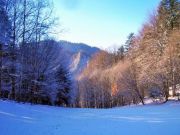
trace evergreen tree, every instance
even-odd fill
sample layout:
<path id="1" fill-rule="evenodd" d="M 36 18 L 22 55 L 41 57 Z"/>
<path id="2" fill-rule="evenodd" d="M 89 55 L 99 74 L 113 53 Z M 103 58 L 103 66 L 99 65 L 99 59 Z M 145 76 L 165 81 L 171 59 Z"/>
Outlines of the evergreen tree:
<path id="1" fill-rule="evenodd" d="M 69 77 L 69 73 L 63 66 L 59 66 L 55 75 L 56 81 L 58 86 L 57 87 L 57 92 L 55 104 L 58 105 L 68 105 L 69 103 L 70 94 L 71 86 L 71 81 Z"/>
<path id="2" fill-rule="evenodd" d="M 125 50 L 125 52 L 128 52 L 129 50 L 132 46 L 134 39 L 135 38 L 134 33 L 130 33 L 128 36 L 124 46 Z"/>
<path id="3" fill-rule="evenodd" d="M 118 60 L 123 60 L 124 59 L 125 51 L 124 46 L 122 46 L 118 49 L 117 53 L 118 57 Z"/>

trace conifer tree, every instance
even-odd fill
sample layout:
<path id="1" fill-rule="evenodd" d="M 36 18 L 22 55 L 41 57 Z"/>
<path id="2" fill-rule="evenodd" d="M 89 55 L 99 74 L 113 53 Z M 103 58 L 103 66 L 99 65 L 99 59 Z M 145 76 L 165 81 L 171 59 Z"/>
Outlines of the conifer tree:
<path id="1" fill-rule="evenodd" d="M 55 104 L 58 105 L 67 105 L 69 104 L 69 100 L 71 87 L 71 81 L 69 77 L 69 73 L 68 70 L 66 70 L 64 66 L 60 65 L 62 66 L 59 66 L 55 75 L 55 77 L 57 84 L 57 94 Z"/>

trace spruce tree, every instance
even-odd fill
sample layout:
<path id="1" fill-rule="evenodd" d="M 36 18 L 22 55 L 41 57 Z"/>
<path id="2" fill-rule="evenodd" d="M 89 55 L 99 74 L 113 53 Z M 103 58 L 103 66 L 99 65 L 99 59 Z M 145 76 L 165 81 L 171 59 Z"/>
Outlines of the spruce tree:
<path id="1" fill-rule="evenodd" d="M 59 68 L 58 68 L 56 73 L 55 76 L 58 87 L 57 88 L 57 92 L 55 104 L 58 105 L 68 105 L 69 103 L 70 94 L 71 86 L 71 81 L 70 79 L 68 70 L 63 66 L 59 66 Z"/>
<path id="2" fill-rule="evenodd" d="M 130 33 L 128 36 L 124 46 L 125 50 L 125 52 L 128 52 L 129 50 L 132 46 L 134 39 L 135 38 L 134 33 Z"/>

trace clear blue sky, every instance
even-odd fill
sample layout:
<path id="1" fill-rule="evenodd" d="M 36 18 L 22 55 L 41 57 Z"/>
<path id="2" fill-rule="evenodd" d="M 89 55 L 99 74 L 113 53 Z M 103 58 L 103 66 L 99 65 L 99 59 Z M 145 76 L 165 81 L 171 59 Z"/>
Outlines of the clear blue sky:
<path id="1" fill-rule="evenodd" d="M 59 29 L 65 29 L 65 31 L 57 36 L 59 40 L 65 40 L 73 42 L 82 42 L 88 44 L 92 46 L 96 46 L 104 49 L 109 47 L 113 47 L 115 45 L 120 45 L 124 43 L 128 34 L 132 32 L 137 33 L 141 27 L 143 23 L 147 20 L 148 16 L 152 11 L 156 9 L 160 1 L 161 0 L 54 0 L 55 10 L 57 15 L 60 19 L 60 24 Z"/>

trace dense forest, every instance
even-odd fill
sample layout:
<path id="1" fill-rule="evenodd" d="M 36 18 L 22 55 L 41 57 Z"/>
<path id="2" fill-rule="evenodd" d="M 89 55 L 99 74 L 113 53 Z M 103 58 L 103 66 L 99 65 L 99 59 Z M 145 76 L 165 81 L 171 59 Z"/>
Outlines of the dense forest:
<path id="1" fill-rule="evenodd" d="M 70 86 L 71 82 L 68 71 L 62 60 L 60 53 L 61 48 L 55 40 L 53 40 L 51 35 L 56 32 L 55 28 L 56 24 L 56 18 L 53 14 L 52 3 L 47 0 L 1 0 L 0 3 L 0 52 L 0 57 L 1 61 L 0 66 L 0 97 L 23 102 L 28 102 L 33 103 L 55 105 L 64 105 L 68 104 L 69 100 L 69 93 L 71 85 Z"/>
<path id="2" fill-rule="evenodd" d="M 145 104 L 145 99 L 153 99 L 154 102 L 167 102 L 171 97 L 180 99 L 180 0 L 162 0 L 156 10 L 150 15 L 148 20 L 143 25 L 138 34 L 130 33 L 125 43 L 119 49 L 112 51 L 108 51 L 102 50 L 96 53 L 88 63 L 86 67 L 77 78 L 73 80 L 61 54 L 61 47 L 58 42 L 52 39 L 53 36 L 56 32 L 56 23 L 57 19 L 53 14 L 52 3 L 47 0 L 5 0 L 0 2 L 0 98 L 15 100 L 19 102 L 28 102 L 37 104 L 60 105 L 76 107 L 97 108 L 106 108 L 118 106 L 122 106 L 132 104 Z"/>
<path id="3" fill-rule="evenodd" d="M 86 107 L 103 108 L 108 107 L 121 106 L 131 104 L 138 104 L 140 103 L 145 104 L 145 100 L 151 98 L 155 102 L 164 102 L 168 101 L 169 97 L 175 97 L 179 99 L 180 93 L 180 1 L 176 0 L 162 0 L 157 10 L 150 15 L 148 20 L 144 24 L 138 34 L 130 33 L 125 44 L 121 46 L 118 50 L 111 52 L 106 51 L 102 51 L 96 54 L 88 64 L 87 68 L 83 72 L 79 77 L 78 82 L 78 90 L 77 105 L 80 107 Z"/>

